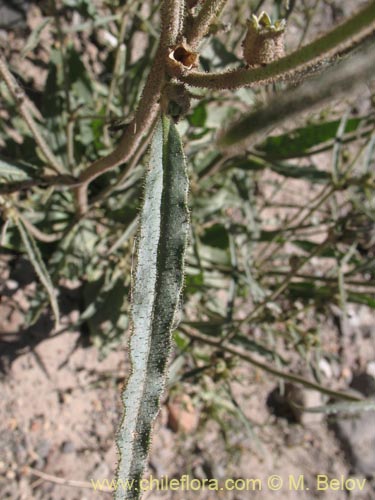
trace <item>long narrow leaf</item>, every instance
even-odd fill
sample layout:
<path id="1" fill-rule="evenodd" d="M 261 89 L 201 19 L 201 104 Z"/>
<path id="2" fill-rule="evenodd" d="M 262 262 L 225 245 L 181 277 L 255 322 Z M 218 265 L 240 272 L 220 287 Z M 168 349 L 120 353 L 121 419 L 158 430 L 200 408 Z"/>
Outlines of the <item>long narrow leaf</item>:
<path id="1" fill-rule="evenodd" d="M 15 222 L 19 231 L 22 241 L 31 263 L 40 281 L 46 290 L 55 319 L 55 326 L 59 326 L 59 310 L 54 287 L 51 279 L 34 238 L 27 229 L 20 218 L 15 218 Z"/>
<path id="2" fill-rule="evenodd" d="M 171 345 L 171 333 L 183 283 L 183 267 L 189 220 L 187 205 L 188 182 L 184 156 L 180 139 L 174 124 L 164 117 L 159 121 L 152 141 L 150 153 L 150 165 L 146 178 L 144 200 L 140 221 L 137 250 L 137 260 L 132 290 L 132 333 L 130 343 L 130 351 L 132 370 L 123 393 L 124 415 L 117 442 L 120 455 L 117 473 L 117 490 L 115 494 L 115 500 L 135 500 L 141 497 L 140 484 L 149 448 L 153 422 L 159 410 L 161 397 L 165 386 L 166 371 Z"/>

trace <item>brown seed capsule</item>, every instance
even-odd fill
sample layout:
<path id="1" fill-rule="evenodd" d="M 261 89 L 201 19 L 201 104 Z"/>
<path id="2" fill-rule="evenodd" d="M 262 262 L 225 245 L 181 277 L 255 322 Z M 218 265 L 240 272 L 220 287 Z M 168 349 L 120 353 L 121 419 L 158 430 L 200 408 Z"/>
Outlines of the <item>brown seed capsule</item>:
<path id="1" fill-rule="evenodd" d="M 277 59 L 284 56 L 284 40 L 286 23 L 285 20 L 276 21 L 273 25 L 268 14 L 263 11 L 259 17 L 252 15 L 252 17 L 248 22 L 248 30 L 243 45 L 243 55 L 246 62 L 249 66 L 267 65 Z"/>
<path id="2" fill-rule="evenodd" d="M 199 57 L 198 53 L 192 51 L 186 43 L 182 43 L 172 49 L 169 54 L 167 63 L 168 73 L 172 76 L 177 77 L 185 73 L 189 70 L 198 66 L 198 61 Z"/>

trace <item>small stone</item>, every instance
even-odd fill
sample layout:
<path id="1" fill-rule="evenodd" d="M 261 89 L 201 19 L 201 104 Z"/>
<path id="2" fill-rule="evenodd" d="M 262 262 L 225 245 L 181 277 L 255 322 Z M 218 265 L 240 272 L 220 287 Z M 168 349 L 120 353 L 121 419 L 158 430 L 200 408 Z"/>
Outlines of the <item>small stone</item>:
<path id="1" fill-rule="evenodd" d="M 19 285 L 18 282 L 12 279 L 8 279 L 5 284 L 8 290 L 12 291 L 17 289 Z"/>
<path id="2" fill-rule="evenodd" d="M 199 417 L 198 413 L 194 407 L 191 398 L 186 394 L 182 396 L 178 396 L 171 401 L 167 406 L 168 410 L 168 427 L 175 432 L 181 431 L 185 433 L 190 433 L 194 431 L 198 425 Z"/>
<path id="3" fill-rule="evenodd" d="M 75 452 L 75 446 L 73 442 L 71 441 L 64 441 L 61 446 L 61 451 L 66 454 Z"/>
<path id="4" fill-rule="evenodd" d="M 371 375 L 366 372 L 362 372 L 353 376 L 353 378 L 350 384 L 351 388 L 356 390 L 362 394 L 366 397 L 375 396 L 375 378 Z"/>

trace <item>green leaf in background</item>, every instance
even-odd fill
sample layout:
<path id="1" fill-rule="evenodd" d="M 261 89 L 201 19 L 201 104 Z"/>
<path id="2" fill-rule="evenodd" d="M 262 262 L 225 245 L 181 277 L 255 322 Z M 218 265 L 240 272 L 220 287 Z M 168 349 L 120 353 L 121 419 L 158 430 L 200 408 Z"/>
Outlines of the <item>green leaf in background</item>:
<path id="1" fill-rule="evenodd" d="M 203 244 L 223 249 L 227 249 L 229 245 L 229 239 L 227 230 L 224 225 L 220 223 L 216 223 L 211 226 L 205 230 L 203 234 L 200 238 Z"/>
<path id="2" fill-rule="evenodd" d="M 266 169 L 266 163 L 262 160 L 255 157 L 248 156 L 244 157 L 235 157 L 227 161 L 225 165 L 225 169 L 238 169 L 248 171 L 246 170 L 255 171 L 260 171 Z"/>
<path id="3" fill-rule="evenodd" d="M 347 301 L 359 304 L 367 305 L 369 307 L 373 309 L 375 309 L 375 297 L 364 293 L 349 291 L 347 291 Z"/>
<path id="4" fill-rule="evenodd" d="M 128 296 L 129 289 L 121 278 L 114 279 L 106 285 L 104 282 L 104 278 L 102 277 L 97 280 L 84 283 L 83 292 L 83 298 L 85 303 L 87 314 L 87 322 L 90 332 L 95 344 L 102 349 L 103 345 L 108 351 L 110 339 L 118 338 L 122 332 L 120 328 L 124 321 L 124 304 Z"/>
<path id="5" fill-rule="evenodd" d="M 312 124 L 305 127 L 295 129 L 281 135 L 268 137 L 266 141 L 262 144 L 257 146 L 257 150 L 264 152 L 268 158 L 283 159 L 303 156 L 309 154 L 310 150 L 315 147 L 321 145 L 330 140 L 335 139 L 340 125 L 340 120 L 336 120 L 317 124 Z M 347 121 L 344 133 L 352 132 L 356 130 L 363 121 L 363 118 L 354 118 Z"/>
<path id="6" fill-rule="evenodd" d="M 152 141 L 150 151 L 150 163 L 146 178 L 144 201 L 140 221 L 136 258 L 136 265 L 132 290 L 132 332 L 130 342 L 130 352 L 132 369 L 123 393 L 124 415 L 118 434 L 117 444 L 120 456 L 117 474 L 117 481 L 134 481 L 132 489 L 126 491 L 119 487 L 115 493 L 115 500 L 135 500 L 141 497 L 140 481 L 142 477 L 150 444 L 152 424 L 159 410 L 161 397 L 166 382 L 167 366 L 172 340 L 171 333 L 173 328 L 182 290 L 184 269 L 184 257 L 189 227 L 189 217 L 187 205 L 188 182 L 185 160 L 181 142 L 175 125 L 167 117 L 159 119 Z"/>
<path id="7" fill-rule="evenodd" d="M 301 179 L 315 183 L 326 183 L 330 181 L 331 177 L 330 173 L 325 171 L 319 170 L 313 166 L 299 166 L 288 164 L 283 164 L 270 164 L 270 169 L 276 173 L 285 177 L 293 178 L 297 179 Z"/>
<path id="8" fill-rule="evenodd" d="M 25 162 L 10 160 L 0 156 L 0 179 L 13 180 L 22 180 L 31 179 L 36 175 L 37 169 L 33 166 Z"/>
<path id="9" fill-rule="evenodd" d="M 274 361 L 278 360 L 281 364 L 286 365 L 288 364 L 286 360 L 274 350 L 272 350 L 263 346 L 257 342 L 243 335 L 237 334 L 239 335 L 235 335 L 231 341 L 231 343 L 240 346 L 249 351 L 257 353 L 270 359 Z"/>
<path id="10" fill-rule="evenodd" d="M 296 282 L 288 284 L 288 290 L 291 296 L 295 299 L 301 299 L 319 301 L 325 301 L 329 299 L 335 302 L 334 297 L 338 291 L 328 287 L 322 286 L 318 286 L 315 282 L 309 281 L 305 281 L 303 282 Z"/>
<path id="11" fill-rule="evenodd" d="M 200 55 L 200 62 L 202 66 L 205 71 L 211 71 L 215 69 L 227 67 L 230 64 L 236 63 L 240 62 L 238 58 L 231 52 L 228 51 L 223 43 L 218 39 L 214 38 L 211 44 L 206 44 Z"/>
<path id="12" fill-rule="evenodd" d="M 92 82 L 82 61 L 82 57 L 80 53 L 76 51 L 74 47 L 70 46 L 67 51 L 67 55 L 65 64 L 68 68 L 68 79 L 74 94 L 80 103 L 91 104 L 93 99 L 92 86 Z"/>
<path id="13" fill-rule="evenodd" d="M 78 11 L 82 16 L 87 17 L 94 17 L 97 12 L 96 9 L 95 3 L 90 0 L 63 0 L 63 4 L 69 7 Z"/>
<path id="14" fill-rule="evenodd" d="M 294 240 L 290 242 L 307 253 L 311 253 L 315 251 L 318 246 L 320 246 L 319 244 L 308 240 Z M 335 250 L 331 248 L 325 248 L 320 251 L 318 256 L 322 257 L 331 258 L 335 258 L 336 256 Z"/>
<path id="15" fill-rule="evenodd" d="M 188 120 L 190 124 L 191 125 L 195 127 L 204 127 L 206 122 L 207 116 L 206 104 L 204 102 L 200 102 L 194 109 L 192 113 L 188 116 Z"/>

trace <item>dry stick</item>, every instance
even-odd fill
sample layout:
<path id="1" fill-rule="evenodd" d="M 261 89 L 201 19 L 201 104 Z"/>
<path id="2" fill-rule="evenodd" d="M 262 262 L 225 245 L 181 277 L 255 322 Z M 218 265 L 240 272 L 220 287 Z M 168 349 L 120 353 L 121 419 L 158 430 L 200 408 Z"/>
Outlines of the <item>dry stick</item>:
<path id="1" fill-rule="evenodd" d="M 55 156 L 49 147 L 47 143 L 41 134 L 30 112 L 24 92 L 18 84 L 9 70 L 3 57 L 0 57 L 0 75 L 3 79 L 10 93 L 14 99 L 21 115 L 27 124 L 35 140 L 49 164 L 49 168 L 53 169 L 58 173 L 63 174 L 65 170 L 63 166 Z"/>
<path id="2" fill-rule="evenodd" d="M 0 184 L 0 195 L 6 195 L 36 187 L 60 186 L 71 187 L 78 186 L 79 182 L 77 179 L 68 175 L 58 175 L 54 176 L 46 176 L 42 178 L 35 179 L 31 179 L 20 181 L 16 181 L 5 184 Z"/>
<path id="3" fill-rule="evenodd" d="M 372 0 L 368 5 L 346 21 L 318 39 L 288 55 L 273 62 L 266 66 L 252 69 L 237 69 L 220 73 L 205 73 L 194 71 L 187 73 L 181 72 L 180 80 L 192 86 L 213 89 L 234 89 L 246 86 L 251 86 L 270 83 L 296 77 L 299 72 L 308 70 L 319 64 L 324 57 L 332 57 L 341 52 L 359 44 L 375 30 L 375 1 Z"/>
<path id="4" fill-rule="evenodd" d="M 219 15 L 227 2 L 227 0 L 206 0 L 200 10 L 198 14 L 195 18 L 191 26 L 187 28 L 186 38 L 187 42 L 192 49 L 196 49 L 201 40 L 207 33 L 215 17 Z"/>
<path id="5" fill-rule="evenodd" d="M 126 162 L 135 152 L 143 137 L 154 123 L 160 107 L 159 102 L 163 86 L 165 82 L 165 63 L 168 53 L 168 48 L 176 42 L 179 33 L 181 9 L 181 0 L 164 0 L 162 8 L 162 30 L 158 49 L 139 102 L 138 108 L 133 119 L 127 126 L 118 146 L 107 156 L 99 159 L 89 166 L 80 176 L 81 186 L 77 189 L 76 193 L 79 215 L 84 214 L 87 210 L 88 206 L 87 199 L 87 190 L 89 183 L 97 177 L 121 164 Z"/>
<path id="6" fill-rule="evenodd" d="M 191 328 L 188 328 L 184 325 L 180 325 L 178 328 L 190 338 L 230 353 L 275 376 L 284 380 L 300 384 L 308 388 L 316 390 L 322 393 L 335 398 L 339 398 L 351 401 L 359 401 L 363 399 L 351 394 L 346 393 L 329 389 L 296 374 L 286 372 L 279 370 L 257 360 L 245 352 L 226 343 L 223 344 L 219 341 L 214 340 L 206 335 L 199 333 L 193 332 Z"/>
<path id="7" fill-rule="evenodd" d="M 79 488 L 89 489 L 93 491 L 94 487 L 91 482 L 85 481 L 72 480 L 59 477 L 40 471 L 27 465 L 24 469 L 25 473 L 29 473 L 43 480 L 62 485 L 67 486 Z M 102 492 L 111 492 L 114 490 L 109 487 L 102 484 L 99 491 Z"/>
<path id="8" fill-rule="evenodd" d="M 358 53 L 353 57 L 336 67 L 331 69 L 324 75 L 307 82 L 298 89 L 291 90 L 282 96 L 278 96 L 268 103 L 266 108 L 247 115 L 229 128 L 219 139 L 219 144 L 224 147 L 232 145 L 248 138 L 255 133 L 259 134 L 270 126 L 275 126 L 282 121 L 328 100 L 333 99 L 353 90 L 374 75 L 375 53 L 373 49 L 360 54 Z"/>

